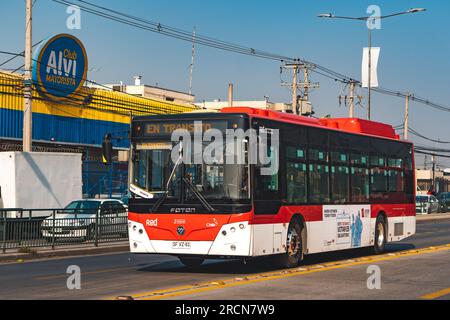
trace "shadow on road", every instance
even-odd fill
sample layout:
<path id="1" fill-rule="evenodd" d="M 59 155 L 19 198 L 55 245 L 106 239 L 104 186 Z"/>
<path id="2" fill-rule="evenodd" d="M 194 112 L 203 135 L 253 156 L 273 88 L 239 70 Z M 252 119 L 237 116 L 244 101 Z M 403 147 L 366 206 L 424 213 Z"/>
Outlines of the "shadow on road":
<path id="1" fill-rule="evenodd" d="M 188 274 L 211 274 L 234 275 L 240 275 L 267 272 L 279 270 L 279 266 L 274 265 L 272 257 L 251 258 L 245 265 L 242 260 L 208 260 L 199 267 L 191 268 L 184 267 L 180 262 L 176 260 L 141 268 L 136 271 L 142 272 L 168 272 Z M 359 249 L 347 250 L 307 255 L 302 264 L 305 266 L 342 260 L 345 260 L 374 255 L 373 248 L 361 248 Z M 387 245 L 386 252 L 389 253 L 410 250 L 415 248 L 414 244 L 404 243 L 393 243 Z"/>

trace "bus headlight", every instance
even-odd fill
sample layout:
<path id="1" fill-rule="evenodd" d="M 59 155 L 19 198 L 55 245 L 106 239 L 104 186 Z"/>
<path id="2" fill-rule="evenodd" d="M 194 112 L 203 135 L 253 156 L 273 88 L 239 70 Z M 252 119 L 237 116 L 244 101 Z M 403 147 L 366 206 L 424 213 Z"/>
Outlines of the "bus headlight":
<path id="1" fill-rule="evenodd" d="M 231 227 L 230 230 L 233 234 L 236 230 L 236 228 L 235 227 Z"/>
<path id="2" fill-rule="evenodd" d="M 232 251 L 236 251 L 236 247 L 233 243 L 230 247 L 230 248 Z"/>
<path id="3" fill-rule="evenodd" d="M 244 224 L 240 224 L 239 227 L 241 230 L 245 229 L 245 225 Z"/>

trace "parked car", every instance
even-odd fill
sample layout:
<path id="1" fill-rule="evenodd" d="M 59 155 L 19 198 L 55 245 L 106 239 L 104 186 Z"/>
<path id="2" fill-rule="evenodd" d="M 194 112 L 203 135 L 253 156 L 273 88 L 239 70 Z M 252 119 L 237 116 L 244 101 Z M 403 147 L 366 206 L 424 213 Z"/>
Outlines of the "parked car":
<path id="1" fill-rule="evenodd" d="M 450 211 L 450 192 L 445 192 L 447 193 L 440 193 L 437 198 L 438 198 L 439 204 L 439 212 L 445 213 Z"/>
<path id="2" fill-rule="evenodd" d="M 80 238 L 86 241 L 94 239 L 97 233 L 97 238 L 115 236 L 126 236 L 128 231 L 127 224 L 127 208 L 122 201 L 114 199 L 86 199 L 73 201 L 62 210 L 57 213 L 55 217 L 51 216 L 47 218 L 42 222 L 41 229 L 42 236 L 49 241 L 53 241 L 53 238 L 60 239 L 65 239 Z"/>
<path id="3" fill-rule="evenodd" d="M 122 196 L 121 200 L 124 205 L 128 208 L 129 200 L 130 196 L 131 198 L 131 194 L 128 190 L 128 192 Z"/>
<path id="4" fill-rule="evenodd" d="M 435 196 L 431 195 L 417 195 L 416 198 L 416 214 L 426 214 L 437 213 L 439 210 L 439 202 L 437 198 Z"/>

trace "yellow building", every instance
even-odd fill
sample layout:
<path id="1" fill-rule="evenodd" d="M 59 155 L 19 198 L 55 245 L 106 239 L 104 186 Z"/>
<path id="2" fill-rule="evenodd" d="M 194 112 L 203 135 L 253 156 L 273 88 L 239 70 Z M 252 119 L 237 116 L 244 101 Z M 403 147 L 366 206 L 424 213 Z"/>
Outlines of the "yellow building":
<path id="1" fill-rule="evenodd" d="M 85 172 L 93 171 L 102 173 L 106 170 L 99 164 L 101 146 L 104 135 L 108 133 L 123 138 L 114 141 L 114 148 L 129 148 L 129 142 L 127 138 L 131 116 L 180 113 L 192 111 L 196 109 L 195 105 L 175 103 L 140 97 L 125 93 L 104 89 L 84 87 L 71 98 L 63 101 L 54 101 L 40 95 L 37 90 L 33 87 L 33 126 L 32 130 L 33 142 L 33 149 L 37 151 L 68 152 L 81 152 L 85 154 Z M 23 88 L 24 84 L 22 75 L 0 72 L 0 151 L 20 151 L 22 147 L 23 107 Z M 97 193 L 87 190 L 95 184 L 102 174 L 98 174 L 98 179 L 87 178 L 85 192 L 90 195 Z M 126 171 L 126 164 L 121 167 L 121 181 Z M 116 174 L 118 169 L 111 173 Z"/>

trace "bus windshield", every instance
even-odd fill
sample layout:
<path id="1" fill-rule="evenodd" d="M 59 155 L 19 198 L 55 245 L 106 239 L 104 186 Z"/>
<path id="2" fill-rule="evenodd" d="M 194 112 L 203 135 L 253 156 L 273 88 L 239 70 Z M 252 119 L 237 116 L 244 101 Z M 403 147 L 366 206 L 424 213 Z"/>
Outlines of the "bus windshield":
<path id="1" fill-rule="evenodd" d="M 171 142 L 163 143 L 159 142 L 154 144 L 150 143 L 137 144 L 134 154 L 134 163 L 133 184 L 142 189 L 152 194 L 157 198 L 163 196 L 183 199 L 190 202 L 196 202 L 197 198 L 190 188 L 183 187 L 183 179 L 186 178 L 188 182 L 208 200 L 221 201 L 234 201 L 250 199 L 249 179 L 249 167 L 245 164 L 225 164 L 226 151 L 220 154 L 214 154 L 213 159 L 207 163 L 203 160 L 201 164 L 185 163 L 176 164 L 171 157 L 172 150 L 176 145 Z M 207 149 L 208 143 L 203 143 L 202 154 L 206 147 Z"/>

